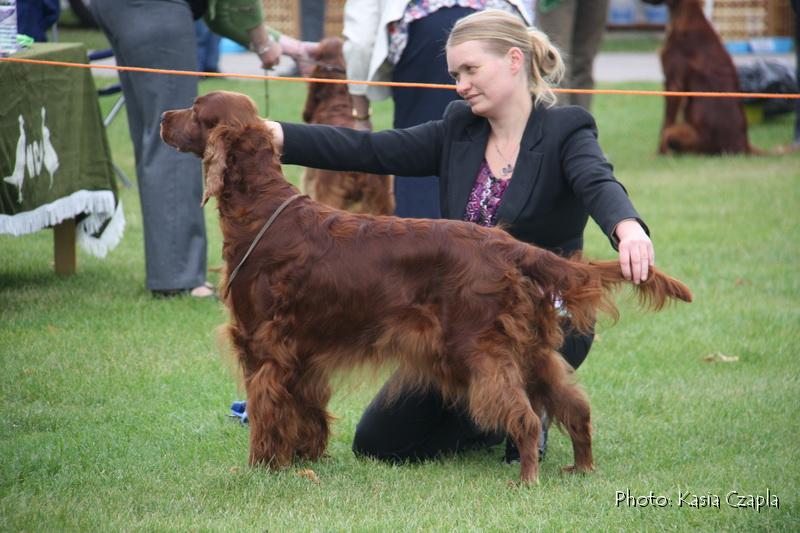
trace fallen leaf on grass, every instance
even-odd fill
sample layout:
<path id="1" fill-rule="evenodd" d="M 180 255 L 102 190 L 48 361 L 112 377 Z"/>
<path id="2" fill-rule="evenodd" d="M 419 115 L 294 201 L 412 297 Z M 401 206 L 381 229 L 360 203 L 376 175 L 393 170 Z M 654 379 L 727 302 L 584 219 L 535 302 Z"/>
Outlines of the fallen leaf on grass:
<path id="1" fill-rule="evenodd" d="M 752 284 L 751 280 L 741 278 L 737 278 L 735 281 L 735 285 L 738 286 L 751 286 Z"/>
<path id="2" fill-rule="evenodd" d="M 714 352 L 703 357 L 702 360 L 706 362 L 713 363 L 720 362 L 725 363 L 738 362 L 740 357 L 736 356 L 732 356 L 728 355 L 718 352 Z"/>
<path id="3" fill-rule="evenodd" d="M 297 472 L 297 475 L 303 478 L 305 478 L 317 484 L 321 483 L 317 475 L 313 470 L 309 469 L 302 469 Z"/>
<path id="4" fill-rule="evenodd" d="M 239 467 L 234 466 L 229 469 L 229 473 L 232 474 L 237 474 L 239 471 Z"/>

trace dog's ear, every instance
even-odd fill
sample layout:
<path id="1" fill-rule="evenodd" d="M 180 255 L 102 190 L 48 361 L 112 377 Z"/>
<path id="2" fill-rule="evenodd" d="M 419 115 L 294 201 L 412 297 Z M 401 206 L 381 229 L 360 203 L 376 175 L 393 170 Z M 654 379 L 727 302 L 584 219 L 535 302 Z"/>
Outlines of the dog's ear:
<path id="1" fill-rule="evenodd" d="M 204 207 L 208 200 L 212 196 L 218 196 L 222 191 L 224 184 L 224 175 L 227 169 L 227 141 L 226 128 L 216 128 L 209 133 L 207 140 L 203 158 L 203 162 L 205 177 L 205 190 L 201 204 Z"/>

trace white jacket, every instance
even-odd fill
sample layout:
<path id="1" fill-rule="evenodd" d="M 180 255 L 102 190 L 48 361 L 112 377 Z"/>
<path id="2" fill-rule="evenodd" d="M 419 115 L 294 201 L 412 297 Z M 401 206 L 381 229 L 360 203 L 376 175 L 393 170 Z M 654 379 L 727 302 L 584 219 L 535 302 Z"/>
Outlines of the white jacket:
<path id="1" fill-rule="evenodd" d="M 345 41 L 343 50 L 347 65 L 347 77 L 353 80 L 390 81 L 392 66 L 387 60 L 389 40 L 387 25 L 402 18 L 409 0 L 347 0 L 344 9 L 344 22 L 343 33 Z M 391 96 L 390 87 L 358 85 L 350 84 L 349 89 L 352 95 L 366 95 L 372 101 L 385 99 Z M 506 0 L 523 15 L 527 24 L 530 24 L 530 18 L 521 0 Z"/>

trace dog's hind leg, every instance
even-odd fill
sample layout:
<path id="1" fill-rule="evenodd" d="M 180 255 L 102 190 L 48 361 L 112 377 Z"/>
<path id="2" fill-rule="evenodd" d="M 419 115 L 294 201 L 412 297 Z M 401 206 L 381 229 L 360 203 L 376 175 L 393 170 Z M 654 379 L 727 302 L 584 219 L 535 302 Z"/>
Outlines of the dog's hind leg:
<path id="1" fill-rule="evenodd" d="M 568 365 L 559 354 L 552 352 L 550 356 L 541 358 L 534 371 L 529 393 L 536 402 L 542 404 L 546 410 L 560 426 L 566 430 L 572 440 L 574 455 L 574 464 L 566 467 L 562 470 L 569 472 L 589 472 L 594 469 L 592 451 L 592 434 L 590 405 L 585 393 L 572 379 Z"/>
<path id="2" fill-rule="evenodd" d="M 509 357 L 500 357 L 492 353 L 484 353 L 473 358 L 472 371 L 468 394 L 468 405 L 470 413 L 476 423 L 485 430 L 494 430 L 503 429 L 511 437 L 520 453 L 522 482 L 538 483 L 538 443 L 542 426 L 539 418 L 532 408 L 524 387 L 523 380 L 519 369 Z"/>

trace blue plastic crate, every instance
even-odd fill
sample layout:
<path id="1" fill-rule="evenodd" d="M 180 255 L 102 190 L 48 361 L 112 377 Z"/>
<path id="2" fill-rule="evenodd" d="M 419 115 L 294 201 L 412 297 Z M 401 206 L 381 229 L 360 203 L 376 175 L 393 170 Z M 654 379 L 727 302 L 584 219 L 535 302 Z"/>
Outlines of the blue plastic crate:
<path id="1" fill-rule="evenodd" d="M 750 44 L 746 41 L 725 41 L 725 47 L 730 54 L 747 54 L 751 52 Z"/>
<path id="2" fill-rule="evenodd" d="M 220 53 L 240 53 L 248 51 L 243 47 L 237 43 L 227 38 L 222 38 L 220 42 Z"/>
<path id="3" fill-rule="evenodd" d="M 666 5 L 655 6 L 645 5 L 643 9 L 645 19 L 648 23 L 655 24 L 667 24 L 669 20 L 669 12 Z"/>

